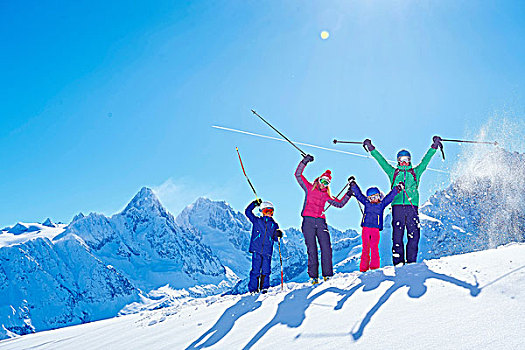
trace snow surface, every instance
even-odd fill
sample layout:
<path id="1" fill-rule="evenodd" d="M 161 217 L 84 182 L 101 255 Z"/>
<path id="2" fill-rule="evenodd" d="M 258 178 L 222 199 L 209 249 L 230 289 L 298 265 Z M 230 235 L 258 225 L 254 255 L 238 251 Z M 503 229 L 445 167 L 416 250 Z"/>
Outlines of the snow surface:
<path id="1" fill-rule="evenodd" d="M 54 227 L 50 227 L 43 224 L 35 223 L 18 223 L 12 228 L 8 228 L 0 231 L 0 248 L 10 246 L 17 244 L 22 244 L 31 240 L 39 238 L 47 238 L 51 240 L 60 234 L 64 232 L 66 225 L 62 224 L 55 225 Z M 11 233 L 15 227 L 20 227 L 22 226 L 28 228 L 24 232 L 16 233 Z M 18 232 L 18 230 L 16 229 L 13 231 Z M 29 228 L 33 228 L 30 231 Z"/>
<path id="2" fill-rule="evenodd" d="M 331 280 L 314 287 L 304 283 L 287 283 L 284 291 L 274 286 L 267 295 L 248 295 L 216 296 L 190 300 L 176 306 L 119 317 L 0 341 L 0 349 L 200 349 L 204 348 L 227 349 L 276 349 L 343 348 L 390 349 L 441 349 L 446 348 L 465 349 L 480 348 L 503 349 L 525 348 L 525 244 L 513 244 L 495 249 L 427 261 L 398 268 L 389 267 L 363 274 L 355 273 L 338 274 Z"/>

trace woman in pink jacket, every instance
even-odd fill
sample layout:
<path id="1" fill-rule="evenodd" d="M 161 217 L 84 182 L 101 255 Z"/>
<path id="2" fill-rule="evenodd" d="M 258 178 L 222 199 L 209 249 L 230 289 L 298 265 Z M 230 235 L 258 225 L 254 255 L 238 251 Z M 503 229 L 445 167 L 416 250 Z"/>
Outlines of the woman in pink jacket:
<path id="1" fill-rule="evenodd" d="M 324 212 L 326 201 L 335 207 L 341 208 L 347 203 L 351 196 L 351 191 L 348 191 L 341 200 L 331 196 L 329 185 L 331 180 L 331 174 L 330 170 L 326 170 L 321 176 L 317 178 L 311 184 L 302 174 L 304 169 L 309 162 L 313 161 L 313 156 L 307 154 L 296 169 L 295 176 L 299 184 L 304 190 L 306 195 L 302 214 L 303 220 L 301 229 L 304 236 L 308 255 L 308 274 L 313 284 L 318 284 L 319 268 L 317 242 L 318 240 L 321 250 L 321 260 L 322 274 L 325 281 L 333 275 L 332 250 L 329 233 Z"/>

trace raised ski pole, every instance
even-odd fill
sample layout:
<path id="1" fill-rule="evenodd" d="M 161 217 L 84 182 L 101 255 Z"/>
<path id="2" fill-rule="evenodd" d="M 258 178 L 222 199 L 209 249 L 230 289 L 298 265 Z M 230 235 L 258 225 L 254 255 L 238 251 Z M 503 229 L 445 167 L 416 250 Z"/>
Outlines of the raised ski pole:
<path id="1" fill-rule="evenodd" d="M 363 142 L 357 141 L 345 141 L 334 139 L 333 142 L 335 144 L 339 143 L 350 144 L 355 144 L 362 145 Z"/>
<path id="2" fill-rule="evenodd" d="M 497 146 L 498 144 L 498 142 L 497 141 L 491 142 L 473 141 L 469 140 L 448 139 L 441 139 L 441 141 L 448 142 L 468 143 L 479 144 L 487 144 Z"/>
<path id="3" fill-rule="evenodd" d="M 333 142 L 335 144 L 340 143 L 349 144 L 362 145 L 366 152 L 368 152 L 368 151 L 364 145 L 363 142 L 355 141 L 345 141 L 334 139 Z"/>
<path id="4" fill-rule="evenodd" d="M 497 141 L 491 142 L 473 141 L 469 140 L 449 139 L 441 139 L 442 142 L 451 142 L 464 143 L 481 144 L 485 144 L 497 146 L 498 145 Z M 444 151 L 442 143 L 440 146 L 440 150 L 442 155 L 443 160 L 445 160 L 445 156 Z"/>
<path id="5" fill-rule="evenodd" d="M 442 158 L 444 162 L 445 159 L 444 148 L 442 144 L 440 144 L 440 150 L 442 154 Z"/>
<path id="6" fill-rule="evenodd" d="M 281 239 L 280 237 L 278 241 L 279 255 L 280 260 L 281 274 L 281 290 L 285 289 L 284 288 L 283 270 L 282 258 L 281 251 Z"/>
<path id="7" fill-rule="evenodd" d="M 265 123 L 269 126 L 275 131 L 288 142 L 300 152 L 303 157 L 307 154 L 298 147 L 290 140 L 278 130 L 274 127 L 256 112 L 252 109 L 251 112 L 258 117 Z"/>
<path id="8" fill-rule="evenodd" d="M 257 200 L 258 198 L 258 196 L 252 184 L 245 171 L 243 164 L 238 148 L 236 146 L 236 149 L 239 159 L 242 170 L 256 198 Z"/>
<path id="9" fill-rule="evenodd" d="M 364 212 L 360 202 L 359 203 L 359 199 L 358 201 L 356 196 L 356 201 L 363 216 L 364 214 Z M 351 181 L 355 181 L 355 177 L 354 176 L 350 176 L 348 179 L 348 183 L 349 185 Z M 355 195 L 354 196 L 355 198 Z"/>
<path id="10" fill-rule="evenodd" d="M 364 214 L 364 213 L 361 203 L 360 204 L 359 199 L 358 201 L 356 196 L 356 201 L 363 216 Z"/>
<path id="11" fill-rule="evenodd" d="M 348 182 L 338 194 L 337 193 L 336 199 L 338 199 L 338 198 L 348 186 Z M 327 208 L 323 210 L 323 212 L 327 212 L 325 211 L 327 210 L 331 207 L 331 203 L 328 203 L 330 204 L 326 207 Z"/>

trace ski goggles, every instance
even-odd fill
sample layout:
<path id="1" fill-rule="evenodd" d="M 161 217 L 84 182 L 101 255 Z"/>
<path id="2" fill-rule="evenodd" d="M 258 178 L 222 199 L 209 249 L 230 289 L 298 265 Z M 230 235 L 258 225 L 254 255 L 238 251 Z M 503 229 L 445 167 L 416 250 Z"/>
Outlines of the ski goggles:
<path id="1" fill-rule="evenodd" d="M 264 208 L 263 210 L 262 208 L 262 213 L 264 214 L 273 215 L 274 211 L 274 209 L 272 208 Z"/>
<path id="2" fill-rule="evenodd" d="M 411 157 L 407 156 L 402 156 L 398 158 L 398 163 L 401 165 L 409 165 L 411 161 Z"/>
<path id="3" fill-rule="evenodd" d="M 320 183 L 325 186 L 328 186 L 330 184 L 330 180 L 329 180 L 326 178 L 323 177 L 319 179 L 319 183 Z"/>
<path id="4" fill-rule="evenodd" d="M 372 202 L 379 201 L 381 200 L 381 196 L 378 192 L 377 194 L 374 194 L 368 197 L 367 198 Z"/>

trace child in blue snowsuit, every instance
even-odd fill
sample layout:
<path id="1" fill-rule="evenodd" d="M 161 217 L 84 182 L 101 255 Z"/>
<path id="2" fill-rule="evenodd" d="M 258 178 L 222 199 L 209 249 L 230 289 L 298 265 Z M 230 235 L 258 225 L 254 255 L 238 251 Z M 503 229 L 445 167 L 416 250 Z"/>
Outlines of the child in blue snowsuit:
<path id="1" fill-rule="evenodd" d="M 250 277 L 248 286 L 249 292 L 253 293 L 259 291 L 266 292 L 270 285 L 271 261 L 273 250 L 273 242 L 282 237 L 282 232 L 279 228 L 278 224 L 274 221 L 273 216 L 274 208 L 272 203 L 268 202 L 263 202 L 258 198 L 248 205 L 245 211 L 245 215 L 253 223 L 249 252 L 252 253 L 252 268 L 250 272 Z M 263 215 L 261 217 L 253 215 L 253 209 L 257 206 L 261 206 L 261 211 Z"/>
<path id="2" fill-rule="evenodd" d="M 384 210 L 394 199 L 397 194 L 403 190 L 404 182 L 395 186 L 383 199 L 378 187 L 372 187 L 367 190 L 366 197 L 364 196 L 356 182 L 352 179 L 350 182 L 350 187 L 357 200 L 364 205 L 364 211 L 361 224 L 362 228 L 362 250 L 360 266 L 360 271 L 365 272 L 369 269 L 376 269 L 380 267 L 380 260 L 378 247 L 380 238 L 380 232 L 383 228 L 383 214 Z"/>

